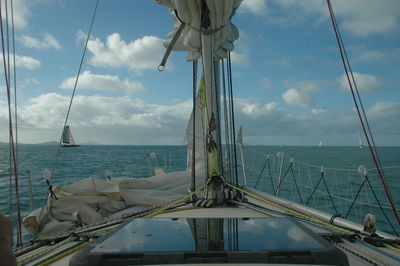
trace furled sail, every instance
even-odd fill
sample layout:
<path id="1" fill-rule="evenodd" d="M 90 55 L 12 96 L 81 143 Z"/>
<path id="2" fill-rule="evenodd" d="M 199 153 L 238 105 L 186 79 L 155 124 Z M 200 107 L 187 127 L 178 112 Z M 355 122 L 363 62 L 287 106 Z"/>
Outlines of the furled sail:
<path id="1" fill-rule="evenodd" d="M 212 50 L 215 60 L 227 57 L 227 51 L 232 51 L 234 48 L 233 42 L 239 38 L 239 32 L 235 25 L 231 23 L 231 19 L 242 0 L 193 0 L 189 1 L 183 0 L 155 0 L 160 4 L 168 7 L 176 20 L 173 30 L 168 34 L 171 39 L 165 41 L 165 46 L 168 47 L 173 39 L 182 23 L 186 24 L 185 25 L 175 44 L 173 45 L 172 50 L 183 51 L 189 51 L 187 60 L 194 60 L 202 56 L 202 36 L 213 36 Z"/>

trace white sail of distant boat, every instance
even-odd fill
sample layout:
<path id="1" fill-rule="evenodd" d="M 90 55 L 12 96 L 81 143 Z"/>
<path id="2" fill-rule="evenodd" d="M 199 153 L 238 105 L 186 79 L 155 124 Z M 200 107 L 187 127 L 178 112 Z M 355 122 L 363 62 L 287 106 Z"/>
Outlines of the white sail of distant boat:
<path id="1" fill-rule="evenodd" d="M 359 148 L 363 148 L 362 140 L 361 135 L 360 133 L 359 140 Z"/>
<path id="2" fill-rule="evenodd" d="M 323 143 L 321 142 L 317 145 L 320 147 L 324 146 L 323 145 Z"/>
<path id="3" fill-rule="evenodd" d="M 243 139 L 242 126 L 240 126 L 236 142 L 237 146 L 238 144 L 240 149 L 241 155 L 241 159 L 242 163 L 241 166 L 243 171 L 244 183 L 246 186 L 247 184 L 247 178 L 245 168 L 243 152 Z"/>
<path id="4" fill-rule="evenodd" d="M 64 128 L 63 134 L 62 137 L 62 147 L 79 147 L 80 145 L 76 143 L 74 139 L 71 131 L 69 125 L 66 125 Z"/>

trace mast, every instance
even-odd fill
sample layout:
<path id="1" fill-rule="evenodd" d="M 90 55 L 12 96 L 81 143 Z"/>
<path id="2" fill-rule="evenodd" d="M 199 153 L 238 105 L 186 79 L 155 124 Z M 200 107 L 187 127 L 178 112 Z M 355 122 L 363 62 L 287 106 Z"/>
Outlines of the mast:
<path id="1" fill-rule="evenodd" d="M 163 43 L 167 49 L 159 67 L 160 72 L 164 68 L 171 50 L 188 51 L 187 61 L 194 61 L 200 58 L 202 63 L 203 77 L 200 83 L 202 128 L 196 127 L 198 122 L 192 122 L 194 130 L 192 134 L 196 134 L 196 138 L 189 134 L 191 138 L 192 153 L 198 154 L 198 143 L 202 143 L 203 158 L 206 182 L 208 186 L 205 206 L 216 204 L 222 197 L 222 189 L 224 181 L 223 172 L 220 112 L 220 61 L 228 56 L 234 48 L 233 42 L 239 38 L 239 30 L 232 24 L 231 19 L 242 0 L 220 0 L 216 1 L 204 0 L 181 1 L 161 0 L 156 0 L 159 4 L 167 6 L 177 21 L 169 35 L 172 38 Z M 193 161 L 187 165 L 195 168 Z M 195 176 L 199 177 L 200 171 L 196 171 Z M 201 142 L 197 136 L 203 137 Z M 196 160 L 196 164 L 201 161 Z"/>

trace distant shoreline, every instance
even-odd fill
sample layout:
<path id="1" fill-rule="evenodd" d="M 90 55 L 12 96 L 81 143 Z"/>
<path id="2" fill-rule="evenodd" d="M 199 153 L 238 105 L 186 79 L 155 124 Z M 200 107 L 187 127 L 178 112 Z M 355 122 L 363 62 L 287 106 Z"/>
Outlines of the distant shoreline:
<path id="1" fill-rule="evenodd" d="M 279 147 L 283 148 L 288 147 L 315 147 L 320 149 L 336 147 L 350 147 L 359 148 L 359 146 L 357 145 L 348 146 L 340 145 L 325 145 L 320 147 L 316 145 L 283 145 L 285 146 L 280 145 L 276 145 L 254 144 L 244 144 L 244 147 L 249 146 L 275 147 Z M 103 144 L 87 142 L 88 143 L 82 143 L 79 145 L 84 146 L 166 146 L 164 147 L 173 146 L 185 146 L 187 145 L 179 144 Z M 49 142 L 37 143 L 18 143 L 18 145 L 33 145 L 44 146 L 49 145 L 47 146 L 58 145 L 59 143 L 60 142 L 50 141 Z M 399 146 L 380 145 L 382 146 L 376 146 L 379 147 L 400 147 L 400 146 Z M 2 142 L 0 142 L 0 145 L 8 145 L 8 143 Z M 364 145 L 363 149 L 368 149 L 368 147 Z"/>

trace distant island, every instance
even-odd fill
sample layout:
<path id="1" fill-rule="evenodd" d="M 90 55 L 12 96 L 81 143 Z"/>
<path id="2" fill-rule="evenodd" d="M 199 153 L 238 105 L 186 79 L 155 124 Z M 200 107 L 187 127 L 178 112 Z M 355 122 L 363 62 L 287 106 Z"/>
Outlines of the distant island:
<path id="1" fill-rule="evenodd" d="M 60 143 L 56 141 L 47 141 L 49 142 L 37 143 L 37 145 L 57 145 Z M 100 144 L 93 142 L 89 142 L 91 141 L 80 144 L 82 145 L 100 145 Z"/>
<path id="2" fill-rule="evenodd" d="M 57 145 L 60 143 L 56 141 L 47 141 L 49 142 L 37 143 L 39 145 Z"/>
<path id="3" fill-rule="evenodd" d="M 101 145 L 101 144 L 93 142 L 89 142 L 91 141 L 81 144 L 83 145 Z"/>

